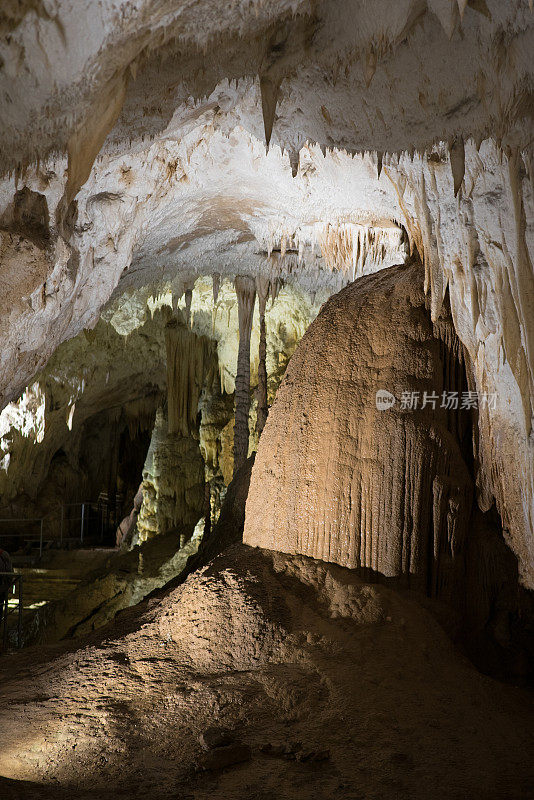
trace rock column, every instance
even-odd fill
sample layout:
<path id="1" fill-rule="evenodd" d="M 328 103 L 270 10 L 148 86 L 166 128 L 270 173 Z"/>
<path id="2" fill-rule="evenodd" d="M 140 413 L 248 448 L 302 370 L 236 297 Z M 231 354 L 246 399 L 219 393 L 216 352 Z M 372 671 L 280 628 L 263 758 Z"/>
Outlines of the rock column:
<path id="1" fill-rule="evenodd" d="M 256 293 L 254 279 L 244 276 L 238 276 L 235 280 L 235 285 L 238 303 L 239 337 L 239 343 L 235 392 L 234 460 L 234 475 L 247 458 L 249 441 L 250 382 L 250 343 L 254 306 Z"/>

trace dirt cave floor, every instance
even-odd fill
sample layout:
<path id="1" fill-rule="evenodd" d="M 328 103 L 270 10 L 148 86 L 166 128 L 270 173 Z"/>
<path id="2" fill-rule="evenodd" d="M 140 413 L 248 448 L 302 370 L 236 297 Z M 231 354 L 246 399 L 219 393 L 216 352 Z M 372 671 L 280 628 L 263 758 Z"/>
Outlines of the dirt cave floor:
<path id="1" fill-rule="evenodd" d="M 506 686 L 484 676 L 459 655 L 435 620 L 414 602 L 383 586 L 366 584 L 347 569 L 306 558 L 235 545 L 183 582 L 118 615 L 116 621 L 85 640 L 25 651 L 0 660 L 0 795 L 1 799 L 68 798 L 174 798 L 182 800 L 235 799 L 340 800 L 449 800 L 522 800 L 534 797 L 534 697 L 526 691 Z"/>

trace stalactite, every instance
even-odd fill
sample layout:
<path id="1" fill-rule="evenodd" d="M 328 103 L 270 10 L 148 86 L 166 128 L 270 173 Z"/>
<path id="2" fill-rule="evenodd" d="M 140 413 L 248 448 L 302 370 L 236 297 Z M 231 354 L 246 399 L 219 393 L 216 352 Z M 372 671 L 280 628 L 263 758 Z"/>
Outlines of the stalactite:
<path id="1" fill-rule="evenodd" d="M 463 181 L 465 173 L 465 148 L 463 138 L 460 136 L 455 139 L 450 148 L 450 161 L 453 178 L 454 188 L 454 195 L 457 196 Z"/>
<path id="2" fill-rule="evenodd" d="M 269 147 L 276 110 L 277 101 L 280 87 L 280 79 L 272 77 L 268 75 L 264 75 L 260 77 L 260 88 L 265 137 L 266 147 Z"/>
<path id="3" fill-rule="evenodd" d="M 270 281 L 271 308 L 273 307 L 281 287 L 281 283 L 280 279 L 272 277 Z"/>
<path id="4" fill-rule="evenodd" d="M 235 285 L 238 304 L 239 336 L 239 344 L 236 379 L 235 384 L 235 416 L 234 439 L 234 475 L 248 457 L 249 430 L 250 390 L 250 340 L 256 291 L 254 279 L 244 276 L 238 276 L 235 280 Z"/>
<path id="5" fill-rule="evenodd" d="M 165 334 L 167 361 L 167 389 L 169 433 L 187 436 L 196 425 L 199 398 L 206 378 L 214 360 L 214 344 L 206 337 L 198 337 L 179 318 L 175 318 L 166 325 Z"/>
<path id="6" fill-rule="evenodd" d="M 267 396 L 267 379 L 266 356 L 266 327 L 265 314 L 267 299 L 269 295 L 269 278 L 260 277 L 256 279 L 256 285 L 258 297 L 260 324 L 259 358 L 258 367 L 258 400 L 256 430 L 260 437 L 266 422 L 268 413 Z"/>
<path id="7" fill-rule="evenodd" d="M 191 315 L 192 293 L 192 289 L 188 288 L 185 292 L 185 299 L 186 321 L 189 328 L 191 325 Z"/>
<path id="8" fill-rule="evenodd" d="M 161 396 L 160 392 L 154 392 L 147 395 L 128 402 L 123 407 L 123 413 L 127 422 L 129 434 L 132 440 L 137 437 L 140 432 L 150 430 L 153 428 L 156 410 L 161 401 Z"/>

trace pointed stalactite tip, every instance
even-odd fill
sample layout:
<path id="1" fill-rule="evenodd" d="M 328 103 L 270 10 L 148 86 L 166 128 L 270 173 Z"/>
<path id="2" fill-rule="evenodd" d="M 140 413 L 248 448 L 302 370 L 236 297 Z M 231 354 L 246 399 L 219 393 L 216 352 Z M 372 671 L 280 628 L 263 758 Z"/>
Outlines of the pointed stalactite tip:
<path id="1" fill-rule="evenodd" d="M 260 87 L 264 127 L 266 147 L 268 148 L 270 143 L 275 115 L 280 83 L 280 81 L 274 80 L 270 77 L 265 75 L 260 77 Z"/>
<path id="2" fill-rule="evenodd" d="M 289 150 L 288 154 L 292 175 L 294 179 L 297 175 L 299 167 L 300 156 L 300 152 L 296 150 Z"/>
<path id="3" fill-rule="evenodd" d="M 463 181 L 465 172 L 465 150 L 463 136 L 459 136 L 455 138 L 450 147 L 450 161 L 454 187 L 454 195 L 457 196 Z"/>

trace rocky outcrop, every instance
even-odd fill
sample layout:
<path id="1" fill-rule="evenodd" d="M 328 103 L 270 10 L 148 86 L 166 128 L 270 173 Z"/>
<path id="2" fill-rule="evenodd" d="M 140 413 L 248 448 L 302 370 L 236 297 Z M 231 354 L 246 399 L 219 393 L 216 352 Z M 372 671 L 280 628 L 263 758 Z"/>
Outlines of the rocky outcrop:
<path id="1" fill-rule="evenodd" d="M 24 618 L 22 637 L 23 646 L 40 645 L 49 645 L 68 639 L 78 638 L 100 629 L 114 619 L 119 612 L 137 604 L 153 592 L 163 587 L 182 573 L 188 561 L 196 552 L 200 538 L 194 535 L 190 526 L 179 528 L 136 546 L 128 552 L 108 551 L 108 555 L 97 567 L 86 573 L 76 587 L 63 598 L 46 603 Z M 14 629 L 10 634 L 13 646 L 17 635 Z M 53 555 L 47 563 L 54 563 Z M 69 572 L 74 568 L 69 563 Z"/>
<path id="2" fill-rule="evenodd" d="M 442 630 L 422 608 L 386 587 L 362 582 L 353 571 L 300 556 L 286 556 L 236 545 L 181 585 L 122 613 L 112 625 L 76 644 L 63 643 L 48 651 L 31 650 L 0 660 L 0 722 L 4 743 L 0 757 L 0 791 L 30 800 L 70 796 L 108 800 L 121 793 L 158 800 L 177 796 L 206 798 L 283 797 L 289 800 L 351 800 L 356 797 L 428 799 L 439 789 L 439 800 L 457 800 L 459 794 L 502 800 L 529 796 L 534 776 L 533 700 L 529 693 L 499 684 L 477 673 L 453 648 Z"/>

